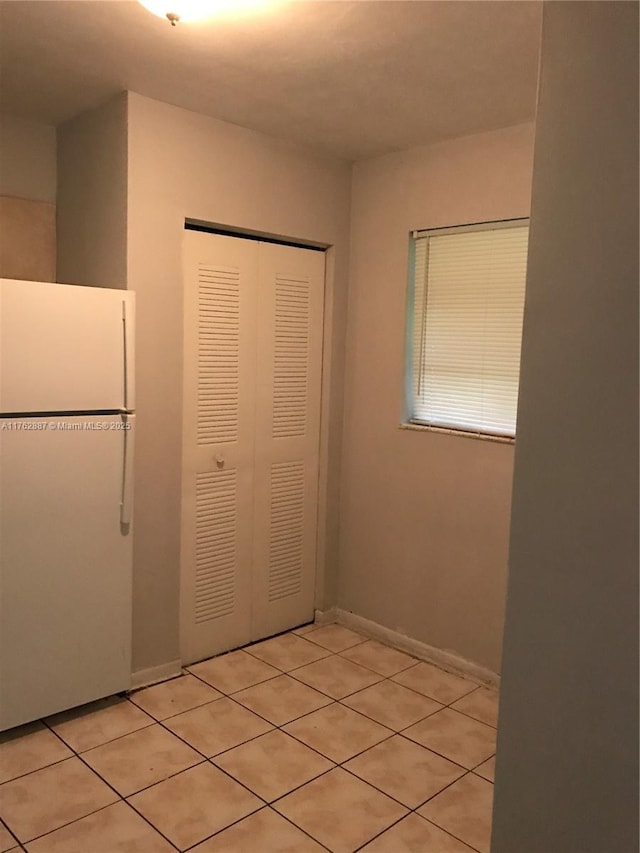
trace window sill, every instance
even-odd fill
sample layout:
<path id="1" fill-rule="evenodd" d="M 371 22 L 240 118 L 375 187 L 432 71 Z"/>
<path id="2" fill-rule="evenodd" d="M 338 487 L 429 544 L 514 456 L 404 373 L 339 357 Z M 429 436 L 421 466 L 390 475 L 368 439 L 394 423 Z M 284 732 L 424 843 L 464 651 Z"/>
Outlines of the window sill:
<path id="1" fill-rule="evenodd" d="M 491 442 L 510 445 L 515 445 L 515 437 L 494 435 L 486 433 L 475 432 L 458 429 L 454 429 L 423 424 L 407 422 L 399 425 L 400 429 L 405 430 L 423 432 L 431 432 Z"/>

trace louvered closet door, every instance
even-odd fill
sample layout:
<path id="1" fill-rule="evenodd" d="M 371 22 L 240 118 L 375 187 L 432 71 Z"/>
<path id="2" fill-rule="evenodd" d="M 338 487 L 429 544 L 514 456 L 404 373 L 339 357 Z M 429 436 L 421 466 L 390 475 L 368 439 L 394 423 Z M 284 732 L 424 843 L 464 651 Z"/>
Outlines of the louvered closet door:
<path id="1" fill-rule="evenodd" d="M 181 588 L 181 654 L 183 663 L 190 663 L 243 644 L 250 640 L 254 428 L 258 243 L 224 236 L 185 231 L 184 256 L 184 389 Z"/>
<path id="2" fill-rule="evenodd" d="M 252 639 L 258 639 L 297 625 L 313 618 L 317 521 L 322 341 L 324 289 L 324 253 L 281 245 L 260 243 L 259 260 L 258 311 L 258 344 L 255 451 L 254 538 L 252 596 Z"/>

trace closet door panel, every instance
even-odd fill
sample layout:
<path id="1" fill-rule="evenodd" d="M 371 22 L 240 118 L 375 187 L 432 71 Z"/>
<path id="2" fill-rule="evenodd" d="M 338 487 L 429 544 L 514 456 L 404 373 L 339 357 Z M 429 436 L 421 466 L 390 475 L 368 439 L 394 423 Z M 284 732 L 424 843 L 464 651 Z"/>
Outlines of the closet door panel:
<path id="1" fill-rule="evenodd" d="M 260 246 L 259 263 L 256 395 L 255 473 L 254 484 L 254 548 L 252 590 L 253 607 L 252 640 L 284 630 L 313 617 L 316 550 L 324 276 L 324 253 L 263 242 Z"/>
<path id="2" fill-rule="evenodd" d="M 186 231 L 184 250 L 184 387 L 181 579 L 181 654 L 183 663 L 190 663 L 247 643 L 250 637 L 255 382 L 258 243 L 214 234 Z"/>

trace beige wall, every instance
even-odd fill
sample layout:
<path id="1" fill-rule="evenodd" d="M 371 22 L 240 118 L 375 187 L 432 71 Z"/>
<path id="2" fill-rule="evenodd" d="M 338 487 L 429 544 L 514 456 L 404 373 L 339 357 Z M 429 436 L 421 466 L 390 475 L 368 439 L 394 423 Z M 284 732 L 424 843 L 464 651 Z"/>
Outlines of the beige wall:
<path id="1" fill-rule="evenodd" d="M 630 853 L 638 850 L 638 80 L 638 4 L 622 2 L 544 3 L 539 103 L 535 150 L 529 259 L 515 465 L 508 598 L 498 740 L 493 853 Z"/>
<path id="2" fill-rule="evenodd" d="M 134 601 L 134 672 L 150 668 L 178 658 L 182 331 L 182 237 L 185 217 L 334 246 L 328 264 L 335 269 L 327 309 L 332 325 L 324 364 L 330 373 L 331 400 L 325 400 L 324 416 L 325 434 L 324 449 L 329 462 L 328 491 L 330 512 L 323 525 L 326 541 L 327 582 L 321 600 L 334 603 L 337 554 L 337 521 L 341 424 L 342 370 L 346 302 L 350 185 L 350 164 L 313 155 L 260 134 L 129 93 L 128 286 L 137 294 L 137 389 L 138 419 L 135 490 Z"/>
<path id="3" fill-rule="evenodd" d="M 0 195 L 45 202 L 52 204 L 56 201 L 56 132 L 55 127 L 3 114 L 0 117 Z"/>
<path id="4" fill-rule="evenodd" d="M 178 659 L 182 331 L 182 241 L 184 218 L 330 245 L 325 387 L 331 390 L 323 409 L 323 453 L 328 470 L 321 483 L 327 512 L 321 519 L 319 608 L 337 603 L 346 608 L 437 647 L 451 650 L 496 671 L 499 667 L 512 461 L 512 447 L 462 438 L 398 430 L 402 404 L 407 243 L 410 229 L 528 214 L 532 127 L 522 126 L 359 163 L 352 184 L 350 164 L 312 154 L 260 134 L 129 93 L 64 125 L 59 131 L 59 279 L 106 286 L 126 286 L 137 292 L 137 430 L 134 567 L 134 671 L 146 670 Z M 353 203 L 346 408 L 343 427 L 344 369 L 351 199 Z"/>
<path id="5" fill-rule="evenodd" d="M 0 277 L 40 281 L 54 281 L 56 274 L 56 216 L 55 205 L 48 202 L 36 201 L 12 197 L 0 196 Z"/>
<path id="6" fill-rule="evenodd" d="M 61 282 L 116 288 L 126 288 L 127 186 L 127 126 L 126 97 L 124 93 L 96 109 L 86 112 L 58 127 L 57 266 L 57 280 Z"/>
<path id="7" fill-rule="evenodd" d="M 56 194 L 56 132 L 54 127 L 4 114 L 0 118 L 0 277 L 48 281 L 55 279 L 56 270 L 55 204 Z"/>
<path id="8" fill-rule="evenodd" d="M 447 435 L 398 429 L 403 409 L 403 371 L 408 242 L 410 230 L 524 216 L 529 214 L 533 126 L 524 125 L 360 162 L 354 166 L 349 304 L 341 508 L 339 606 L 438 648 L 449 650 L 497 672 L 500 668 L 513 454 L 512 446 Z"/>

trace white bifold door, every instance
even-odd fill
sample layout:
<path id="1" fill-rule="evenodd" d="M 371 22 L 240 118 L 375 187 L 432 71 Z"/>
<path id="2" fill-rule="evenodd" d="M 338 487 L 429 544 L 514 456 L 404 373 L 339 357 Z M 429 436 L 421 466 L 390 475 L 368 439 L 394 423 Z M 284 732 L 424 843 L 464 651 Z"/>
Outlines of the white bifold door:
<path id="1" fill-rule="evenodd" d="M 181 655 L 186 664 L 287 629 L 313 618 L 316 549 L 324 281 L 324 252 L 202 232 L 186 231 L 184 254 L 185 313 L 181 603 Z"/>

